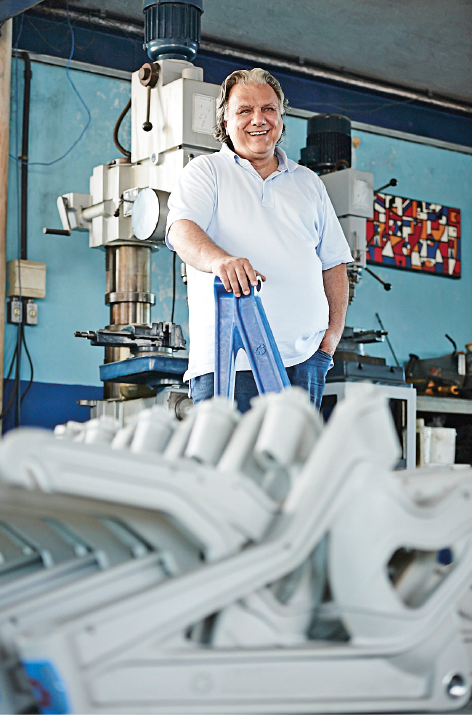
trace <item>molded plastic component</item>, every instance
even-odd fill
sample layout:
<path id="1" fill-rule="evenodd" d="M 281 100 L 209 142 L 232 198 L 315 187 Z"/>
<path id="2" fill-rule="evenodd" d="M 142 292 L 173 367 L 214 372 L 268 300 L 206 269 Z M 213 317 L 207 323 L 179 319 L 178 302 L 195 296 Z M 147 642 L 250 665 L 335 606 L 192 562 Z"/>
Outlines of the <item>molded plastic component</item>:
<path id="1" fill-rule="evenodd" d="M 131 451 L 135 453 L 150 452 L 162 452 L 170 438 L 175 426 L 173 420 L 172 414 L 162 406 L 157 405 L 152 408 L 143 410 L 138 416 L 133 438 L 131 444 Z"/>
<path id="2" fill-rule="evenodd" d="M 168 380 L 172 378 L 177 385 L 182 381 L 182 377 L 188 366 L 188 362 L 186 358 L 160 355 L 154 355 L 150 357 L 141 357 L 131 358 L 111 363 L 107 363 L 100 366 L 100 378 L 102 381 L 117 382 L 125 382 L 133 384 L 144 384 L 150 386 L 162 384 L 162 380 Z"/>
<path id="3" fill-rule="evenodd" d="M 230 399 L 234 398 L 235 372 L 235 360 L 240 348 L 246 351 L 259 393 L 272 392 L 279 392 L 290 385 L 288 377 L 264 310 L 260 297 L 256 296 L 252 287 L 249 295 L 236 298 L 233 293 L 228 293 L 217 276 L 214 283 L 215 300 L 215 382 L 214 389 L 215 395 L 224 395 Z"/>
<path id="4" fill-rule="evenodd" d="M 200 463 L 216 465 L 238 421 L 240 416 L 235 407 L 234 403 L 229 403 L 225 398 L 216 397 L 212 400 L 203 401 L 198 407 L 194 424 L 185 452 L 185 457 L 191 458 Z"/>

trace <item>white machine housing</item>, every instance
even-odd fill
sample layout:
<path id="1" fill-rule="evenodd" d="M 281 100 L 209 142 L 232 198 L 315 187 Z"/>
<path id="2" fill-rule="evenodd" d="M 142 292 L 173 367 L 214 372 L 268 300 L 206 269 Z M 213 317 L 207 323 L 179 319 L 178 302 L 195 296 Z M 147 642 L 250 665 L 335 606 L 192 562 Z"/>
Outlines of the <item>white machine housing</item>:
<path id="1" fill-rule="evenodd" d="M 365 172 L 350 168 L 323 175 L 320 177 L 325 185 L 350 247 L 356 265 L 364 269 L 366 265 L 366 220 L 373 217 L 373 173 Z"/>
<path id="2" fill-rule="evenodd" d="M 90 182 L 90 194 L 70 193 L 58 198 L 58 207 L 64 230 L 84 229 L 90 232 L 89 246 L 95 248 L 125 241 L 136 242 L 131 220 L 134 201 L 141 190 L 150 188 L 170 193 L 184 167 L 196 156 L 215 152 L 221 147 L 213 136 L 216 119 L 216 99 L 220 90 L 219 86 L 203 82 L 203 69 L 181 60 L 162 60 L 155 64 L 160 67 L 157 85 L 151 89 L 141 84 L 138 72 L 133 73 L 131 105 L 132 120 L 131 161 L 124 157 L 108 164 L 95 167 Z M 163 229 L 143 241 L 151 243 L 165 239 Z M 150 132 L 142 129 L 147 117 L 148 92 L 150 96 L 149 110 Z"/>

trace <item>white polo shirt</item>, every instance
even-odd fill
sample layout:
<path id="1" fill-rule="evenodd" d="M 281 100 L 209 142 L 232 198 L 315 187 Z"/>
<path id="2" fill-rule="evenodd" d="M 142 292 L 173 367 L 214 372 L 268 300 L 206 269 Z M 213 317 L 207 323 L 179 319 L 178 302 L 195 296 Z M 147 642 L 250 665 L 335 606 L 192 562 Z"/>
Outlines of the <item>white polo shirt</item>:
<path id="1" fill-rule="evenodd" d="M 225 143 L 216 154 L 198 156 L 187 165 L 169 199 L 168 230 L 175 221 L 186 219 L 194 222 L 219 246 L 231 255 L 247 258 L 255 269 L 267 277 L 260 295 L 285 367 L 303 362 L 316 352 L 328 325 L 329 309 L 323 286 L 322 271 L 353 260 L 346 240 L 323 183 L 315 173 L 287 158 L 284 150 L 276 149 L 279 165 L 277 170 L 264 181 L 248 160 L 239 157 Z M 187 266 L 190 346 L 188 370 L 184 376 L 185 380 L 214 371 L 214 332 L 215 328 L 214 275 Z M 238 355 L 236 367 L 239 371 L 251 369 L 246 356 L 242 350 Z M 174 249 L 166 237 L 168 247 Z"/>

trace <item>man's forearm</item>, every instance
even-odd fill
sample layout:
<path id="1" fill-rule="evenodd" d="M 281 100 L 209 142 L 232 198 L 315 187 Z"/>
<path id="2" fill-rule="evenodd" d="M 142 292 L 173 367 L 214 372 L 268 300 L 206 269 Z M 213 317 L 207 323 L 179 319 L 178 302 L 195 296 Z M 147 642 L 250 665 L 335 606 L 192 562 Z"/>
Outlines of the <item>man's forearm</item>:
<path id="1" fill-rule="evenodd" d="M 182 260 L 198 270 L 204 272 L 213 273 L 219 277 L 228 292 L 234 292 L 237 298 L 243 293 L 247 296 L 250 292 L 250 285 L 257 286 L 257 280 L 256 272 L 265 281 L 265 276 L 254 269 L 247 258 L 232 256 L 215 244 L 205 232 L 194 222 L 182 219 L 175 222 L 171 227 L 169 233 L 170 242 Z"/>
<path id="2" fill-rule="evenodd" d="M 182 260 L 197 269 L 203 272 L 213 272 L 212 265 L 215 259 L 224 257 L 229 255 L 228 253 L 216 245 L 202 229 L 195 222 L 188 220 L 179 220 L 172 225 L 169 232 L 169 238 L 172 245 Z"/>
<path id="3" fill-rule="evenodd" d="M 323 284 L 329 307 L 329 325 L 322 342 L 319 348 L 333 355 L 344 329 L 346 315 L 348 304 L 348 296 L 349 288 L 346 268 L 346 264 L 341 264 L 323 272 Z"/>

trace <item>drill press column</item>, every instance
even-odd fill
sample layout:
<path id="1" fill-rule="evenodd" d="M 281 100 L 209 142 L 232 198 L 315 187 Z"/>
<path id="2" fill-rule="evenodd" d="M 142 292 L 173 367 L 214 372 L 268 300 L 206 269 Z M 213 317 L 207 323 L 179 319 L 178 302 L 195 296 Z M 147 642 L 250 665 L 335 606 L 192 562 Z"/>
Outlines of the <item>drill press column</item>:
<path id="1" fill-rule="evenodd" d="M 151 307 L 155 302 L 155 296 L 151 291 L 151 246 L 147 245 L 114 244 L 106 246 L 106 291 L 105 302 L 110 305 L 110 327 L 114 327 L 118 330 L 127 325 L 149 323 L 151 319 Z M 117 347 L 106 347 L 105 352 L 105 363 L 115 362 L 128 357 L 128 349 Z M 120 385 L 115 383 L 104 383 L 104 399 L 120 398 Z"/>

